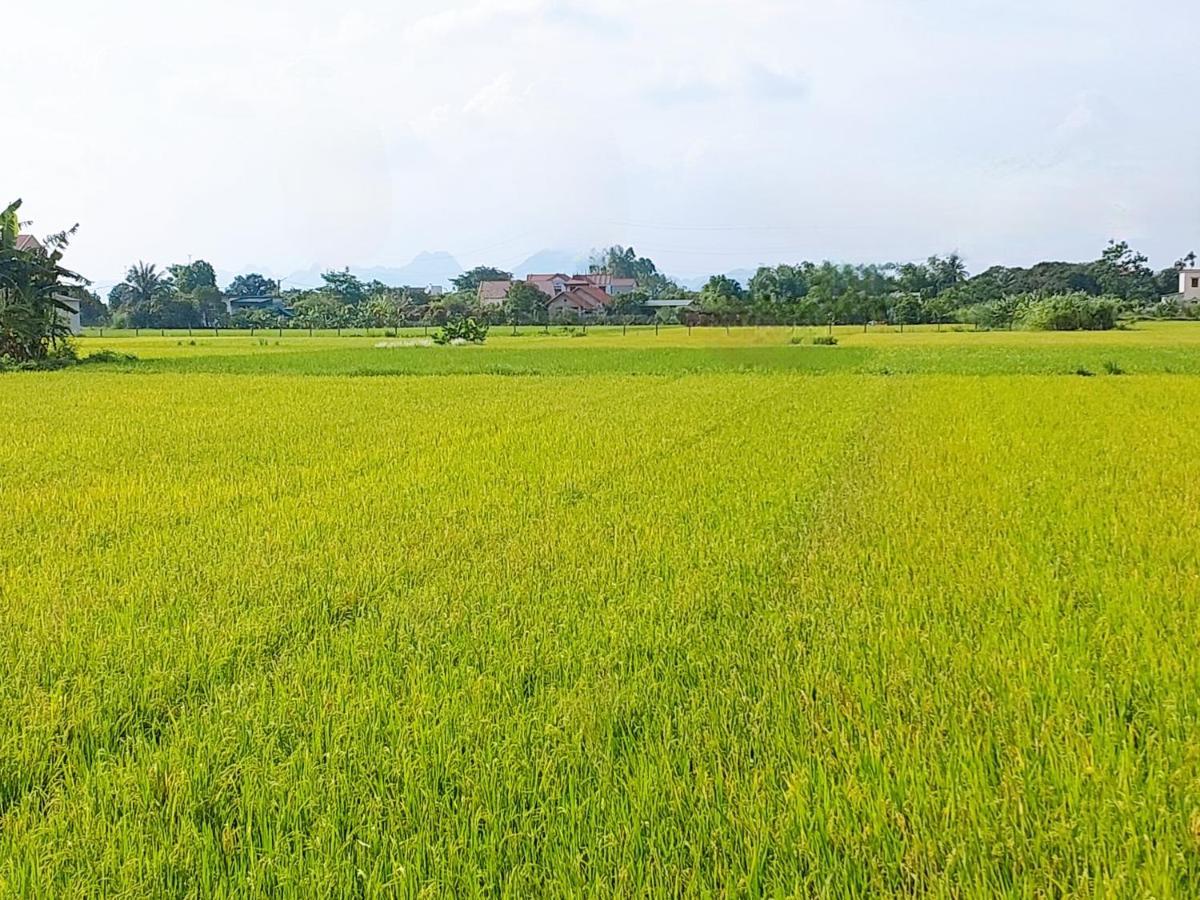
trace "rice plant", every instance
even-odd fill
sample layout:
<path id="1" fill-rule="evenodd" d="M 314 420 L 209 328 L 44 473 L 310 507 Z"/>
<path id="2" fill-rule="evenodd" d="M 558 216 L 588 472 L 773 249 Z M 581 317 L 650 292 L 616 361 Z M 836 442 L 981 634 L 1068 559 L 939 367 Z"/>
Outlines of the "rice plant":
<path id="1" fill-rule="evenodd" d="M 1200 888 L 1200 582 L 1199 379 L 1135 371 L 1136 351 L 1121 351 L 1129 377 L 1084 379 L 1058 374 L 907 374 L 683 369 L 644 360 L 645 374 L 451 374 L 380 377 L 94 368 L 0 378 L 0 894 L 19 896 L 268 896 L 995 895 L 1195 896 Z M 489 354 L 487 348 L 358 348 L 355 354 Z M 245 359 L 283 360 L 299 352 L 285 345 L 244 350 Z M 938 352 L 906 336 L 886 357 Z M 162 353 L 202 361 L 204 349 L 161 342 Z M 779 353 L 809 353 L 778 335 Z"/>

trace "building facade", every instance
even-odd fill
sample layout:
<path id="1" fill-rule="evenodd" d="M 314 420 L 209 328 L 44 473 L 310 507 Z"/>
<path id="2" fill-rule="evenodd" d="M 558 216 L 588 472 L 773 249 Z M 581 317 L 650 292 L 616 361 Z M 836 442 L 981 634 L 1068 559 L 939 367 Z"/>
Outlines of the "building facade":
<path id="1" fill-rule="evenodd" d="M 568 310 L 584 315 L 600 313 L 611 304 L 615 296 L 632 292 L 637 288 L 637 280 L 594 273 L 570 275 L 559 273 L 539 273 L 527 275 L 525 281 L 541 290 L 547 297 L 547 308 L 551 313 Z M 506 281 L 484 281 L 480 283 L 477 293 L 480 306 L 502 306 L 513 282 Z"/>

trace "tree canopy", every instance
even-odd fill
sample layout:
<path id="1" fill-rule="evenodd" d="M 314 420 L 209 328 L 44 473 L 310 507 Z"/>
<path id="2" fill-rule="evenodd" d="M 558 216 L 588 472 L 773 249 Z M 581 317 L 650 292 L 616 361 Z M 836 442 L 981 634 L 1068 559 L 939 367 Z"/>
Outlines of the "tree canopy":
<path id="1" fill-rule="evenodd" d="M 274 296 L 278 291 L 279 286 L 277 282 L 257 273 L 250 273 L 236 276 L 226 289 L 225 294 L 232 298 L 245 298 Z"/>
<path id="2" fill-rule="evenodd" d="M 22 201 L 16 200 L 0 211 L 0 356 L 21 362 L 40 360 L 69 339 L 70 329 L 64 315 L 71 313 L 71 308 L 62 298 L 85 283 L 81 277 L 61 266 L 62 257 L 75 228 L 50 236 L 43 242 L 22 242 L 18 240 L 21 225 L 18 215 Z"/>
<path id="3" fill-rule="evenodd" d="M 217 288 L 216 276 L 212 265 L 203 259 L 183 264 L 177 264 L 167 267 L 170 275 L 178 291 L 190 295 L 200 288 Z"/>
<path id="4" fill-rule="evenodd" d="M 503 281 L 512 279 L 512 273 L 490 266 L 477 266 L 450 280 L 456 290 L 462 292 L 475 292 L 483 281 Z"/>

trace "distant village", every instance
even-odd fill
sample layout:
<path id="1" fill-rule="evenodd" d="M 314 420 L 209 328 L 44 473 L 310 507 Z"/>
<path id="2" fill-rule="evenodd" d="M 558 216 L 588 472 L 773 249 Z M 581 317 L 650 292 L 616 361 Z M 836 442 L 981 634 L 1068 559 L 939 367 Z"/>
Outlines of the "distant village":
<path id="1" fill-rule="evenodd" d="M 451 292 L 440 285 L 401 287 L 361 279 L 348 270 L 323 272 L 319 287 L 284 290 L 277 281 L 255 273 L 236 276 L 224 289 L 218 287 L 214 268 L 203 259 L 159 269 L 139 261 L 108 293 L 106 304 L 83 284 L 56 297 L 64 322 L 75 334 L 89 326 L 128 328 L 396 328 L 408 324 L 439 324 L 452 318 L 472 316 L 490 323 L 566 323 L 594 321 L 716 323 L 867 324 L 967 323 L 979 327 L 1108 328 L 1122 315 L 1195 318 L 1200 311 L 1200 273 L 1194 252 L 1184 255 L 1171 268 L 1155 271 L 1127 243 L 1114 241 L 1091 263 L 1042 262 L 1027 268 L 992 267 L 972 276 L 958 255 L 932 256 L 920 263 L 848 265 L 825 262 L 761 267 L 744 282 L 726 275 L 713 275 L 699 291 L 688 290 L 659 272 L 652 261 L 619 244 L 593 254 L 587 273 L 544 272 L 520 277 L 482 265 L 454 277 Z M 37 238 L 21 233 L 16 240 L 17 249 L 42 250 Z"/>

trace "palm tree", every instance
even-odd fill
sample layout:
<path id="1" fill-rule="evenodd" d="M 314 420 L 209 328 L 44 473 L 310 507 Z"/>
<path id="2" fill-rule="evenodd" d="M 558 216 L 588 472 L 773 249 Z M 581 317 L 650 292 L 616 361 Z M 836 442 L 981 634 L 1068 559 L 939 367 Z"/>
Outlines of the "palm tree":
<path id="1" fill-rule="evenodd" d="M 171 296 L 175 288 L 169 274 L 157 271 L 155 266 L 140 261 L 128 270 L 123 284 L 128 286 L 124 292 L 126 305 L 147 306 L 158 300 Z"/>

